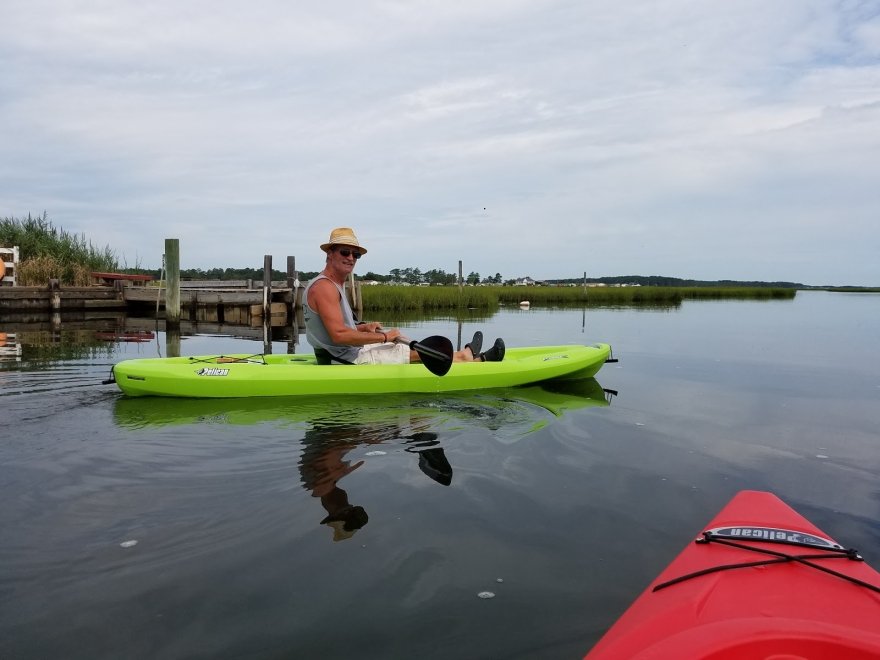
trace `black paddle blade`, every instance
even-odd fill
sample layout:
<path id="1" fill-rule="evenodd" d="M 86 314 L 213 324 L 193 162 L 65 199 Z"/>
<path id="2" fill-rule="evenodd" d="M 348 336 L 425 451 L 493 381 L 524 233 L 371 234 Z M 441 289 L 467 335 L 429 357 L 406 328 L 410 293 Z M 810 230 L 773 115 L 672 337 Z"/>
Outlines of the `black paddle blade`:
<path id="1" fill-rule="evenodd" d="M 452 364 L 453 354 L 453 348 L 452 343 L 448 338 L 441 336 L 431 336 L 419 341 L 415 341 L 411 342 L 410 347 L 418 353 L 422 362 L 429 371 L 438 376 L 444 376 L 450 369 Z"/>

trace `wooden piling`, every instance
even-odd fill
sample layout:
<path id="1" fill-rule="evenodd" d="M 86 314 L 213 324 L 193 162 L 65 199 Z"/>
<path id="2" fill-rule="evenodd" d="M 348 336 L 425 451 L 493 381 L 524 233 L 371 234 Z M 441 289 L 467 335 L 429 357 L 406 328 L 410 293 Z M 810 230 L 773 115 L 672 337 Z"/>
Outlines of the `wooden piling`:
<path id="1" fill-rule="evenodd" d="M 165 238 L 165 255 L 166 285 L 165 300 L 166 326 L 179 329 L 180 321 L 180 262 L 179 239 Z"/>
<path id="2" fill-rule="evenodd" d="M 461 294 L 463 290 L 463 279 L 462 260 L 458 260 L 458 281 L 459 293 Z"/>
<path id="3" fill-rule="evenodd" d="M 51 293 L 50 302 L 50 309 L 52 313 L 60 313 L 61 309 L 60 280 L 56 279 L 49 279 L 48 287 Z"/>
<path id="4" fill-rule="evenodd" d="M 287 256 L 287 286 L 292 290 L 296 287 L 298 278 L 296 269 L 295 264 L 295 256 Z"/>
<path id="5" fill-rule="evenodd" d="M 357 286 L 353 273 L 350 273 L 344 290 L 348 298 L 349 304 L 358 320 L 361 320 L 362 312 L 362 307 L 359 303 L 359 298 Z"/>
<path id="6" fill-rule="evenodd" d="M 292 330 L 292 340 L 288 345 L 288 353 L 295 353 L 298 340 L 298 333 L 296 313 L 297 307 L 297 290 L 299 285 L 294 256 L 287 256 L 287 285 L 290 290 L 289 299 L 287 307 L 288 321 Z"/>
<path id="7" fill-rule="evenodd" d="M 166 329 L 165 333 L 166 347 L 166 357 L 180 357 L 181 351 L 181 334 L 179 326 L 175 327 L 169 327 L 166 320 Z"/>
<path id="8" fill-rule="evenodd" d="M 271 314 L 270 305 L 271 301 L 272 275 L 272 255 L 264 255 L 263 274 L 263 315 L 264 319 L 269 319 Z"/>

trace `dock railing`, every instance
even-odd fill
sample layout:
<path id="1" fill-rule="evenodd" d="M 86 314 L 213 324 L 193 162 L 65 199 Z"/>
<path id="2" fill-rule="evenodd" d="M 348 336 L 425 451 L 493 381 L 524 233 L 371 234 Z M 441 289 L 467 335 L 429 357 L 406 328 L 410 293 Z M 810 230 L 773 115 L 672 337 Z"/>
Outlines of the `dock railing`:
<path id="1" fill-rule="evenodd" d="M 0 247 L 0 286 L 16 286 L 17 282 L 17 272 L 19 261 L 19 246 L 11 247 Z"/>

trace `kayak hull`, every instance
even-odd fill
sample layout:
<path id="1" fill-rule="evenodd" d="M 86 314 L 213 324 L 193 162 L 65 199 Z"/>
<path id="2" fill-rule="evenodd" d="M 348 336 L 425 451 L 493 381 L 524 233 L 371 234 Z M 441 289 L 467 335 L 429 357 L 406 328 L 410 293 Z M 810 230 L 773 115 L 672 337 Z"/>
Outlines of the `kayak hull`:
<path id="1" fill-rule="evenodd" d="M 421 393 L 363 395 L 347 397 L 307 396 L 295 397 L 251 397 L 232 399 L 210 398 L 136 397 L 120 396 L 113 402 L 113 418 L 117 427 L 130 429 L 157 428 L 205 423 L 240 426 L 256 426 L 266 424 L 296 427 L 326 423 L 337 425 L 354 419 L 358 428 L 387 428 L 395 426 L 395 419 L 405 426 L 415 419 L 431 417 L 433 426 L 486 426 L 493 429 L 501 422 L 505 427 L 504 439 L 515 437 L 516 427 L 523 428 L 525 435 L 543 427 L 541 409 L 550 416 L 560 418 L 573 411 L 610 405 L 609 395 L 594 378 L 572 380 L 558 380 L 513 388 L 490 389 L 448 393 L 441 397 Z"/>
<path id="2" fill-rule="evenodd" d="M 585 657 L 591 660 L 622 658 L 649 660 L 692 658 L 723 660 L 738 658 L 843 658 L 861 660 L 880 657 L 880 593 L 795 561 L 705 573 L 656 589 L 675 579 L 718 566 L 756 562 L 774 558 L 769 555 L 713 542 L 691 544 L 664 570 Z M 811 536 L 841 548 L 827 535 L 771 493 L 743 490 L 706 527 L 710 530 L 735 530 L 739 534 L 753 534 L 753 538 L 734 542 L 764 551 L 793 555 L 841 553 L 837 551 L 795 546 L 769 539 Z M 880 575 L 864 562 L 840 556 L 830 559 L 815 559 L 811 562 L 880 588 Z"/>
<path id="3" fill-rule="evenodd" d="M 503 362 L 454 363 L 446 376 L 437 377 L 419 363 L 400 365 L 318 365 L 312 354 L 276 355 L 240 355 L 139 359 L 123 361 L 114 366 L 113 373 L 116 383 L 125 394 L 132 396 L 204 397 L 211 398 L 403 393 L 435 393 L 518 386 L 562 378 L 589 378 L 596 374 L 608 358 L 611 350 L 607 343 L 587 346 L 575 345 L 519 348 L 508 348 Z"/>

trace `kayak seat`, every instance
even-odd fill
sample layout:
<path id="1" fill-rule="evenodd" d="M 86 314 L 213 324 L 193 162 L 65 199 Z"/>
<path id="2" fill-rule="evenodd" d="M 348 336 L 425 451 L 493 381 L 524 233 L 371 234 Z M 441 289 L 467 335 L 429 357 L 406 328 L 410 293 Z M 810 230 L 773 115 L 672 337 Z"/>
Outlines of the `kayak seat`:
<path id="1" fill-rule="evenodd" d="M 326 366 L 333 364 L 338 364 L 353 365 L 354 363 L 335 357 L 325 349 L 321 348 L 315 348 L 314 352 L 317 364 Z"/>

